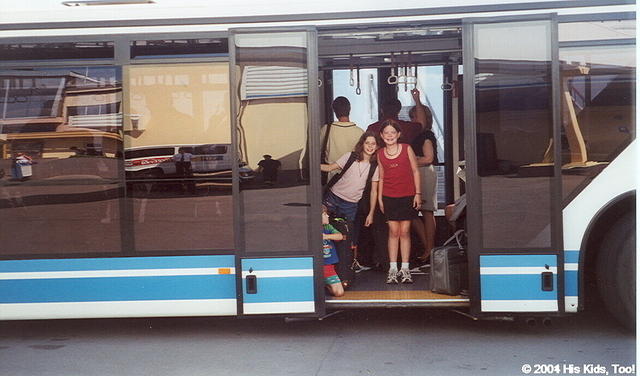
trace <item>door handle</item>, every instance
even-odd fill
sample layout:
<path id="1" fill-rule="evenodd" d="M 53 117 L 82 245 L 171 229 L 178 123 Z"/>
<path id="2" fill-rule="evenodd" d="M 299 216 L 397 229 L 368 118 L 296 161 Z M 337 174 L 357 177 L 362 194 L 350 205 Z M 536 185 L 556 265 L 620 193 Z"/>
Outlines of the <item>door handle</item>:
<path id="1" fill-rule="evenodd" d="M 553 291 L 554 289 L 553 274 L 552 272 L 543 272 L 542 274 L 541 272 L 541 277 L 542 291 Z"/>
<path id="2" fill-rule="evenodd" d="M 257 294 L 257 287 L 258 289 L 257 282 L 257 276 L 252 274 L 246 276 L 246 293 L 249 294 Z"/>

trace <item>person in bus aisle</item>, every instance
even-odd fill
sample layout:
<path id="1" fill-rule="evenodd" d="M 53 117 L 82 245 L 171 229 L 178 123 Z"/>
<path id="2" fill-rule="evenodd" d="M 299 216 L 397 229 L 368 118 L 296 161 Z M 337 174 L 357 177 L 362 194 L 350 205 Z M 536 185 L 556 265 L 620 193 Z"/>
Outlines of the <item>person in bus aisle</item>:
<path id="1" fill-rule="evenodd" d="M 278 176 L 278 172 L 281 167 L 281 162 L 277 160 L 272 159 L 272 155 L 266 154 L 262 157 L 264 158 L 258 164 L 258 173 L 262 173 L 263 177 L 263 181 L 265 185 L 273 186 L 277 181 Z"/>
<path id="2" fill-rule="evenodd" d="M 369 195 L 369 209 L 362 223 L 356 223 L 356 219 L 359 203 L 363 197 L 363 193 L 367 187 L 369 181 L 371 181 L 371 192 L 377 192 L 378 172 L 375 154 L 378 148 L 376 135 L 370 132 L 364 132 L 353 148 L 353 152 L 347 152 L 331 164 L 321 164 L 321 171 L 330 172 L 346 168 L 340 176 L 332 179 L 323 199 L 323 204 L 327 206 L 331 212 L 338 216 L 345 218 L 351 231 L 350 240 L 352 248 L 356 248 L 361 225 L 368 226 L 373 222 L 373 215 L 376 205 L 376 195 Z M 351 165 L 347 165 L 351 158 Z"/>
<path id="3" fill-rule="evenodd" d="M 329 163 L 336 160 L 346 153 L 352 151 L 353 146 L 364 132 L 364 130 L 360 128 L 353 122 L 349 119 L 351 107 L 349 100 L 345 97 L 339 95 L 332 103 L 332 108 L 336 117 L 337 121 L 322 126 L 321 131 L 322 148 L 321 152 L 323 157 L 322 163 Z M 334 175 L 330 172 L 327 179 L 329 179 Z"/>
<path id="4" fill-rule="evenodd" d="M 399 141 L 401 143 L 411 144 L 416 136 L 419 134 L 426 125 L 427 119 L 425 108 L 427 108 L 420 103 L 420 91 L 414 88 L 411 92 L 413 98 L 416 105 L 416 121 L 409 121 L 399 120 L 398 116 L 402 108 L 401 102 L 396 98 L 389 98 L 382 103 L 380 121 L 370 124 L 366 130 L 378 134 L 381 132 L 382 124 L 388 120 L 393 120 L 400 127 L 402 136 Z"/>
<path id="5" fill-rule="evenodd" d="M 429 257 L 431 249 L 435 246 L 436 224 L 434 213 L 437 209 L 437 175 L 433 165 L 438 162 L 437 153 L 437 141 L 432 130 L 433 117 L 430 109 L 425 106 L 424 111 L 426 115 L 426 124 L 421 133 L 416 137 L 411 145 L 416 156 L 421 178 L 421 186 L 422 198 L 420 210 L 423 219 L 417 218 L 412 221 L 412 228 L 418 236 L 424 247 L 422 254 L 417 257 L 418 261 L 422 263 L 426 263 Z M 413 122 L 416 119 L 417 106 L 422 106 L 422 104 L 418 104 L 409 110 L 409 116 Z"/>
<path id="6" fill-rule="evenodd" d="M 404 143 L 410 143 L 421 131 L 427 125 L 427 115 L 425 111 L 426 107 L 421 104 L 420 97 L 420 91 L 415 88 L 410 92 L 417 107 L 415 117 L 409 121 L 398 120 L 398 116 L 402 107 L 400 101 L 395 98 L 384 101 L 381 107 L 381 114 L 380 121 L 370 124 L 367 130 L 373 131 L 379 137 L 381 125 L 386 120 L 393 120 L 397 122 L 402 130 L 399 142 Z M 374 211 L 374 223 L 371 230 L 374 248 L 372 264 L 375 269 L 384 269 L 383 265 L 388 262 L 388 250 L 387 246 L 388 240 L 388 227 L 383 214 L 379 209 Z M 382 140 L 378 141 L 382 144 Z"/>
<path id="7" fill-rule="evenodd" d="M 411 242 L 410 231 L 411 221 L 416 217 L 421 201 L 420 182 L 420 176 L 415 154 L 408 144 L 398 142 L 401 136 L 401 129 L 395 120 L 387 120 L 382 123 L 380 134 L 385 146 L 377 152 L 380 171 L 378 193 L 378 203 L 387 220 L 389 230 L 388 241 L 389 268 L 386 283 L 398 283 L 398 275 L 403 283 L 413 283 L 409 267 L 409 261 L 411 250 Z M 402 260 L 400 272 L 397 268 L 398 250 Z"/>
<path id="8" fill-rule="evenodd" d="M 334 264 L 338 262 L 338 258 L 336 248 L 333 242 L 343 240 L 344 236 L 329 223 L 329 216 L 327 207 L 323 205 L 322 210 L 323 240 L 323 248 L 324 272 L 325 284 L 330 294 L 337 297 L 344 295 L 344 289 L 339 277 L 336 273 Z"/>
<path id="9" fill-rule="evenodd" d="M 176 168 L 176 175 L 181 178 L 186 179 L 181 183 L 181 188 L 184 192 L 184 184 L 187 184 L 188 188 L 191 193 L 195 193 L 195 183 L 191 181 L 185 181 L 193 176 L 192 165 L 191 161 L 193 157 L 192 153 L 188 152 L 184 147 L 180 147 L 177 154 L 172 157 Z"/>

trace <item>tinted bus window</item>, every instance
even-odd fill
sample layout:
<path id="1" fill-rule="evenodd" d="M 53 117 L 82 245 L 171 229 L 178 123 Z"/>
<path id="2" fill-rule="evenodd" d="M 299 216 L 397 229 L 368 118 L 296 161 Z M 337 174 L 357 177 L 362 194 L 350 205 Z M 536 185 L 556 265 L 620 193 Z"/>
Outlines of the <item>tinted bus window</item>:
<path id="1" fill-rule="evenodd" d="M 74 67 L 73 68 L 0 70 L 0 113 L 4 114 L 0 124 L 0 133 L 3 139 L 0 168 L 3 172 L 0 187 L 0 237 L 3 245 L 0 253 L 8 255 L 89 253 L 94 252 L 116 252 L 121 250 L 119 200 L 121 196 L 122 114 L 119 110 L 122 99 L 121 71 L 117 67 Z M 72 108 L 84 107 L 104 109 L 101 113 L 80 114 Z"/>
<path id="2" fill-rule="evenodd" d="M 228 56 L 228 43 L 226 38 L 212 39 L 203 38 L 201 39 L 184 39 L 162 40 L 144 40 L 131 42 L 131 57 L 140 59 L 145 58 L 164 58 L 189 57 L 201 57 L 224 56 Z"/>
<path id="3" fill-rule="evenodd" d="M 562 97 L 563 125 L 562 129 L 563 189 L 565 199 L 569 199 L 580 191 L 583 187 L 609 164 L 635 138 L 636 90 L 636 56 L 635 45 L 622 45 L 618 46 L 601 46 L 560 48 L 561 71 L 563 80 Z"/>
<path id="4" fill-rule="evenodd" d="M 209 63 L 204 64 L 173 64 L 139 65 L 126 67 L 129 79 L 127 83 L 128 107 L 124 112 L 132 114 L 125 122 L 125 172 L 127 177 L 128 201 L 133 214 L 133 228 L 134 248 L 138 251 L 161 251 L 166 252 L 219 249 L 230 249 L 234 247 L 233 207 L 231 171 L 233 162 L 228 152 L 217 159 L 198 155 L 222 149 L 210 149 L 210 145 L 230 144 L 229 90 L 228 63 Z M 183 157 L 180 151 L 194 155 Z"/>
<path id="5" fill-rule="evenodd" d="M 64 43 L 28 43 L 6 44 L 0 44 L 0 61 L 40 60 L 83 59 L 112 59 L 114 56 L 114 42 L 66 42 Z"/>

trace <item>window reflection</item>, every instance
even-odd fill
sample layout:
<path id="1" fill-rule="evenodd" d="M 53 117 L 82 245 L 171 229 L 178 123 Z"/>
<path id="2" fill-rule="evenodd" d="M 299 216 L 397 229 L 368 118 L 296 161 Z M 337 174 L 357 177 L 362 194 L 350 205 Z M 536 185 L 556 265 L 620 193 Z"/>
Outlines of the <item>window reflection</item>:
<path id="1" fill-rule="evenodd" d="M 255 179 L 241 186 L 242 193 L 245 242 L 244 247 L 247 252 L 280 251 L 300 252 L 308 249 L 307 235 L 309 196 L 307 145 L 308 125 L 307 104 L 308 88 L 307 65 L 307 41 L 305 32 L 241 34 L 235 36 L 237 78 L 233 92 L 237 93 L 239 106 L 236 110 L 239 115 L 235 124 L 239 137 L 239 155 L 248 168 L 258 172 Z"/>
<path id="2" fill-rule="evenodd" d="M 75 67 L 71 68 L 0 70 L 0 146 L 1 150 L 0 171 L 0 236 L 3 254 L 27 254 L 93 252 L 112 252 L 121 250 L 119 198 L 123 195 L 119 179 L 121 168 L 120 157 L 122 153 L 121 114 L 122 89 L 119 69 L 112 67 Z"/>
<path id="3" fill-rule="evenodd" d="M 633 140 L 635 132 L 635 92 L 636 78 L 635 45 L 626 46 L 604 46 L 560 48 L 560 57 L 562 80 L 562 106 L 563 132 L 562 137 L 563 189 L 565 200 L 575 195 L 628 145 Z"/>
<path id="4" fill-rule="evenodd" d="M 129 204 L 132 208 L 135 250 L 143 251 L 234 249 L 232 191 L 232 168 L 234 163 L 230 141 L 228 63 L 208 63 L 204 64 L 171 64 L 132 66 L 126 67 L 129 117 L 125 121 L 125 149 L 124 154 Z M 253 172 L 240 164 L 240 170 L 244 180 L 253 180 Z"/>
<path id="5" fill-rule="evenodd" d="M 488 248 L 526 248 L 551 247 L 551 192 L 554 160 L 552 150 L 553 123 L 551 73 L 550 23 L 546 21 L 478 25 L 474 39 L 475 46 L 476 70 L 475 82 L 476 90 L 477 159 L 482 199 L 482 225 L 483 247 Z"/>

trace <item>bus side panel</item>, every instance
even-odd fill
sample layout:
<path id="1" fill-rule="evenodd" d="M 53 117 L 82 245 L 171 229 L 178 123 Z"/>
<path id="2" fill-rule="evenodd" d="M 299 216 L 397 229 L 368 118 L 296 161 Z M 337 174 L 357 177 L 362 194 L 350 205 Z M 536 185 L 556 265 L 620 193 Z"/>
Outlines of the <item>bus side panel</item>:
<path id="1" fill-rule="evenodd" d="M 576 250 L 564 250 L 564 270 L 565 294 L 564 298 L 565 306 L 565 312 L 572 312 L 574 313 L 578 311 L 578 293 L 579 289 L 578 274 L 578 269 L 580 252 Z"/>
<path id="2" fill-rule="evenodd" d="M 243 312 L 245 315 L 260 314 L 307 313 L 315 313 L 313 257 L 297 257 L 295 258 L 254 258 L 242 259 Z"/>
<path id="3" fill-rule="evenodd" d="M 527 254 L 525 255 L 480 255 L 480 262 L 481 308 L 483 312 L 558 312 L 558 300 L 557 255 L 533 255 Z M 543 273 L 549 273 L 551 290 L 546 291 L 543 287 Z"/>
<path id="4" fill-rule="evenodd" d="M 574 283 L 576 289 L 572 294 L 565 286 L 565 312 L 578 312 L 578 287 L 579 281 L 578 264 L 584 241 L 589 225 L 601 209 L 605 207 L 617 197 L 627 192 L 635 190 L 637 177 L 628 166 L 636 166 L 637 155 L 636 150 L 636 142 L 635 140 L 615 159 L 563 209 L 563 236 L 565 252 L 565 256 L 571 253 L 577 254 L 573 257 L 573 261 L 565 260 L 565 276 L 572 278 L 566 278 L 566 284 Z M 576 271 L 569 274 L 572 270 Z"/>
<path id="5" fill-rule="evenodd" d="M 237 314 L 234 255 L 222 256 L 183 256 L 79 259 L 25 260 L 0 261 L 0 320 L 29 319 L 93 318 L 122 317 L 185 316 L 216 316 Z"/>

